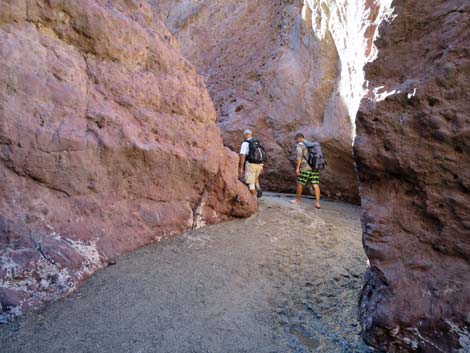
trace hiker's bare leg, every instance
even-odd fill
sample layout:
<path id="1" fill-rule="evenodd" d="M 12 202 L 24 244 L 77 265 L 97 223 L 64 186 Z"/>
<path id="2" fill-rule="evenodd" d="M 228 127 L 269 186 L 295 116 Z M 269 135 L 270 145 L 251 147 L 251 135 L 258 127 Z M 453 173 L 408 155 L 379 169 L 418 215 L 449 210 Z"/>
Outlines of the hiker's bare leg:
<path id="1" fill-rule="evenodd" d="M 314 192 L 315 190 L 316 207 L 319 208 L 320 208 L 320 188 L 319 184 L 313 184 Z"/>
<path id="2" fill-rule="evenodd" d="M 300 203 L 301 202 L 301 198 L 303 191 L 303 187 L 302 185 L 298 183 L 297 186 L 297 192 L 296 199 L 296 203 Z"/>
<path id="3" fill-rule="evenodd" d="M 259 174 L 256 178 L 256 182 L 255 185 L 256 189 L 260 189 L 261 188 L 260 185 L 259 178 Z"/>
<path id="4" fill-rule="evenodd" d="M 249 189 L 251 193 L 255 198 L 256 196 L 256 189 L 255 184 L 249 184 L 248 187 L 249 185 Z"/>

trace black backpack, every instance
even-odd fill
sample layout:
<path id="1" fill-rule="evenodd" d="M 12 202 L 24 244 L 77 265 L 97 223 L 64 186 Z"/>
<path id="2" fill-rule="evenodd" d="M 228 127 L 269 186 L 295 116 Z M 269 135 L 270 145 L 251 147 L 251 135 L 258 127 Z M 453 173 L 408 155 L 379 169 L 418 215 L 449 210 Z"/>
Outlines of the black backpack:
<path id="1" fill-rule="evenodd" d="M 258 140 L 254 139 L 244 141 L 249 143 L 249 152 L 246 158 L 247 161 L 251 163 L 258 164 L 259 164 L 263 163 L 267 161 L 267 156 L 266 152 L 264 148 Z"/>
<path id="2" fill-rule="evenodd" d="M 324 169 L 327 164 L 327 162 L 323 154 L 320 143 L 319 142 L 315 142 L 311 143 L 304 141 L 304 144 L 307 148 L 307 159 L 304 155 L 304 157 L 309 165 L 313 170 L 320 170 Z"/>

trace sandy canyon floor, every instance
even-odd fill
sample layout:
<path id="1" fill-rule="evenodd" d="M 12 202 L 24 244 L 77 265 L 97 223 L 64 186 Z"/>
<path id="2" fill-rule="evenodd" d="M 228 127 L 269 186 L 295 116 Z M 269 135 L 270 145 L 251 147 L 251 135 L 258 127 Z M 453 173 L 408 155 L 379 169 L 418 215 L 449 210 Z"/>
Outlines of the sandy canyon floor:
<path id="1" fill-rule="evenodd" d="M 268 194 L 260 200 L 259 212 L 250 218 L 201 228 L 139 250 L 120 259 L 117 264 L 99 272 L 76 292 L 38 312 L 29 314 L 8 325 L 0 326 L 0 352 L 91 352 L 226 353 L 232 352 L 267 353 L 307 352 L 342 353 L 374 352 L 359 338 L 360 327 L 357 321 L 357 300 L 366 267 L 366 259 L 361 244 L 360 208 L 343 203 L 323 202 L 321 211 L 314 209 L 312 200 L 306 198 L 301 206 L 289 204 L 291 198 L 275 194 Z"/>

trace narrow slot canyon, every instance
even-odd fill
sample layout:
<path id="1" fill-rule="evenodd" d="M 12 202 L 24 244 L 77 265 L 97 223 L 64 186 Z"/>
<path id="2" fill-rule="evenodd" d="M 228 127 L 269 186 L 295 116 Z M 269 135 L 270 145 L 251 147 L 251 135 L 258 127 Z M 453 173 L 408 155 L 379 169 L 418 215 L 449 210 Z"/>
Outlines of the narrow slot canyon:
<path id="1" fill-rule="evenodd" d="M 0 287 L 0 352 L 269 352 L 370 353 L 379 352 L 470 353 L 470 4 L 469 0 L 282 0 L 264 1 L 242 0 L 0 0 Z M 296 145 L 293 137 L 302 132 L 308 140 L 320 142 L 328 163 L 320 173 L 322 208 L 317 210 L 311 197 L 304 196 L 301 205 L 291 204 L 296 188 Z M 256 200 L 237 173 L 243 130 L 250 128 L 269 154 L 260 181 L 265 194 Z"/>

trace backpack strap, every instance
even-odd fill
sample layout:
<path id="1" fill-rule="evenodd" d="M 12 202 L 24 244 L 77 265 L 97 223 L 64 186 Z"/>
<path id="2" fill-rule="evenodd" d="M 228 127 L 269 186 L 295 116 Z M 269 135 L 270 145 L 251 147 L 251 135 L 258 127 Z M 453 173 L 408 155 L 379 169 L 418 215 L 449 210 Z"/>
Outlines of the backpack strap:
<path id="1" fill-rule="evenodd" d="M 250 156 L 251 144 L 254 139 L 252 137 L 251 139 L 247 139 L 243 141 L 247 143 L 248 143 L 248 152 L 246 156 L 246 162 L 250 162 Z"/>
<path id="2" fill-rule="evenodd" d="M 251 144 L 251 142 L 254 140 L 252 139 L 247 139 L 242 142 L 244 142 L 248 143 L 248 147 L 249 145 L 248 150 L 248 155 L 250 150 Z"/>
<path id="3" fill-rule="evenodd" d="M 305 156 L 305 153 L 302 153 L 303 160 L 304 158 L 308 165 L 308 160 Z M 307 149 L 307 154 L 308 152 L 308 148 L 306 144 L 302 141 L 303 142 L 300 142 L 298 143 L 304 145 Z"/>

